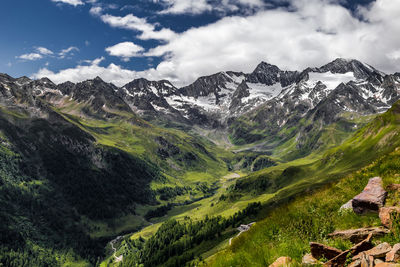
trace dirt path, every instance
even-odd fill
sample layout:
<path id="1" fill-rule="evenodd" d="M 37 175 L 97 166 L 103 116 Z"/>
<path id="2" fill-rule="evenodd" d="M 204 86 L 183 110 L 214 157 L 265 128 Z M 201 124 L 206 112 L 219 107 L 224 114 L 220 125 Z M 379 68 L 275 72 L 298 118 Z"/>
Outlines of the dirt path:
<path id="1" fill-rule="evenodd" d="M 123 255 L 121 255 L 117 257 L 116 254 L 117 250 L 114 246 L 115 243 L 119 241 L 119 240 L 123 238 L 123 236 L 119 236 L 117 237 L 111 241 L 110 242 L 111 247 L 113 251 L 113 255 L 115 259 L 115 262 L 121 262 L 123 259 Z"/>
<path id="2" fill-rule="evenodd" d="M 248 231 L 255 222 L 253 222 L 247 225 L 242 225 L 236 229 L 240 230 L 239 231 L 239 233 L 235 236 L 229 239 L 229 245 L 231 245 L 232 239 L 238 237 L 244 232 Z"/>

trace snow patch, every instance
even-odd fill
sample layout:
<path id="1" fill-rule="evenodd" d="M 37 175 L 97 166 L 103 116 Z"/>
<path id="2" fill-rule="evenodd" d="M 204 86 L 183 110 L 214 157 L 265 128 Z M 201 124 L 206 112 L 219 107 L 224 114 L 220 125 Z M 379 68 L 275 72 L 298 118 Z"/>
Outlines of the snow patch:
<path id="1" fill-rule="evenodd" d="M 343 83 L 347 83 L 356 79 L 353 72 L 348 72 L 343 74 L 339 73 L 335 73 L 327 72 L 325 73 L 309 72 L 309 78 L 307 82 L 306 83 L 308 87 L 315 87 L 316 85 L 319 81 L 323 83 L 323 84 L 327 86 L 327 90 L 332 90 L 336 88 L 339 84 Z"/>
<path id="2" fill-rule="evenodd" d="M 283 89 L 280 83 L 277 83 L 273 85 L 267 85 L 259 83 L 247 83 L 249 90 L 250 95 L 247 97 L 242 98 L 242 103 L 246 103 L 252 99 L 258 98 L 266 101 L 267 100 L 271 99 L 277 96 L 281 93 Z"/>

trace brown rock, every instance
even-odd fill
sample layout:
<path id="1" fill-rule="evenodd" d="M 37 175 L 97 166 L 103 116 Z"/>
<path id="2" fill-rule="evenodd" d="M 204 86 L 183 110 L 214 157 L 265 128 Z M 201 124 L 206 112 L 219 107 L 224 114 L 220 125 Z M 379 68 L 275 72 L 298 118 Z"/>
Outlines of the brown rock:
<path id="1" fill-rule="evenodd" d="M 400 260 L 400 243 L 394 245 L 391 251 L 386 254 L 386 262 L 396 262 Z"/>
<path id="2" fill-rule="evenodd" d="M 366 239 L 355 245 L 351 248 L 350 247 L 350 251 L 352 255 L 356 255 L 361 252 L 364 251 L 368 250 L 374 247 L 372 246 L 371 242 L 372 234 L 370 233 Z"/>
<path id="3" fill-rule="evenodd" d="M 392 226 L 392 216 L 400 216 L 400 207 L 381 207 L 379 210 L 379 217 L 381 221 L 382 225 L 383 225 L 386 227 L 391 228 Z"/>
<path id="4" fill-rule="evenodd" d="M 371 249 L 373 247 L 371 243 L 372 234 L 370 233 L 366 239 L 355 245 L 351 248 L 350 249 L 343 252 L 337 256 L 331 259 L 323 265 L 325 266 L 334 267 L 339 267 L 344 266 L 345 263 L 347 259 L 347 257 L 349 253 L 353 256 L 358 254 L 363 251 Z M 362 263 L 360 260 L 360 264 Z"/>
<path id="5" fill-rule="evenodd" d="M 375 259 L 374 262 L 375 265 L 380 263 L 384 263 L 384 261 L 380 259 Z"/>
<path id="6" fill-rule="evenodd" d="M 279 257 L 275 262 L 268 266 L 271 267 L 282 267 L 289 266 L 289 265 L 292 261 L 293 260 L 289 257 Z"/>
<path id="7" fill-rule="evenodd" d="M 314 242 L 310 242 L 311 254 L 314 258 L 319 259 L 323 257 L 329 260 L 337 256 L 342 253 L 342 251 L 338 249 L 332 247 L 326 246 L 326 245 Z"/>
<path id="8" fill-rule="evenodd" d="M 305 254 L 302 259 L 302 265 L 315 265 L 319 263 L 317 259 L 315 258 L 310 254 Z"/>
<path id="9" fill-rule="evenodd" d="M 371 227 L 369 228 L 350 229 L 348 230 L 336 231 L 328 235 L 329 237 L 336 238 L 340 238 L 344 239 L 349 240 L 354 243 L 356 243 L 360 242 L 366 238 L 371 233 L 373 237 L 382 236 L 390 232 L 386 229 L 382 227 Z"/>
<path id="10" fill-rule="evenodd" d="M 367 185 L 361 193 L 353 198 L 352 204 L 354 212 L 359 214 L 371 211 L 374 212 L 378 212 L 380 207 L 383 207 L 387 194 L 387 192 L 383 189 L 382 184 L 382 179 L 379 177 L 375 177 L 370 179 Z"/>
<path id="11" fill-rule="evenodd" d="M 361 265 L 361 261 L 362 260 L 358 259 L 354 261 L 347 266 L 348 267 L 360 267 Z"/>
<path id="12" fill-rule="evenodd" d="M 365 251 L 364 251 L 353 257 L 353 259 L 357 259 L 361 257 L 364 254 L 368 256 L 371 256 L 375 258 L 384 258 L 388 252 L 389 252 L 393 249 L 392 248 L 389 243 L 384 242 L 369 250 Z"/>
<path id="13" fill-rule="evenodd" d="M 361 252 L 360 255 L 360 259 L 359 257 L 360 263 L 360 267 L 373 267 L 374 263 L 374 260 L 372 256 L 368 256 L 365 252 Z"/>

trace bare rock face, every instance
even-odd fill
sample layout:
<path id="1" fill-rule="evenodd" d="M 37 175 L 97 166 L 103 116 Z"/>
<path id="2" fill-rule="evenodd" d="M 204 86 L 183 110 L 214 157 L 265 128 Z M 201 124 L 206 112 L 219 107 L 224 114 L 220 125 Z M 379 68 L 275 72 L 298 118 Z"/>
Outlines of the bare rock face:
<path id="1" fill-rule="evenodd" d="M 379 217 L 381 221 L 382 225 L 383 225 L 386 227 L 391 228 L 392 226 L 392 216 L 396 216 L 398 219 L 400 215 L 400 207 L 396 207 L 392 206 L 394 207 L 381 207 L 379 210 Z"/>
<path id="2" fill-rule="evenodd" d="M 284 267 L 289 265 L 292 261 L 293 260 L 289 257 L 279 257 L 275 262 L 268 266 L 271 267 Z"/>
<path id="3" fill-rule="evenodd" d="M 366 238 L 367 238 L 369 234 L 372 234 L 372 237 L 377 237 L 382 236 L 390 232 L 389 231 L 389 230 L 382 227 L 371 227 L 367 228 L 352 229 L 344 230 L 339 230 L 332 233 L 328 235 L 329 237 L 334 238 L 339 238 L 349 240 L 354 243 L 356 243 L 360 242 Z"/>
<path id="4" fill-rule="evenodd" d="M 383 207 L 387 194 L 387 192 L 383 189 L 382 184 L 382 179 L 379 177 L 375 177 L 370 179 L 367 185 L 361 193 L 353 198 L 352 204 L 354 212 L 361 214 L 367 212 L 378 212 L 380 207 Z"/>
<path id="5" fill-rule="evenodd" d="M 394 245 L 391 251 L 386 254 L 386 262 L 396 262 L 400 260 L 400 243 Z"/>
<path id="6" fill-rule="evenodd" d="M 312 256 L 312 254 L 305 254 L 302 259 L 302 265 L 308 266 L 312 265 L 316 265 L 320 262 L 317 259 Z"/>
<path id="7" fill-rule="evenodd" d="M 340 250 L 332 247 L 326 246 L 326 245 L 314 242 L 310 242 L 311 254 L 314 258 L 319 259 L 323 257 L 329 260 L 337 256 L 343 252 L 343 251 Z"/>

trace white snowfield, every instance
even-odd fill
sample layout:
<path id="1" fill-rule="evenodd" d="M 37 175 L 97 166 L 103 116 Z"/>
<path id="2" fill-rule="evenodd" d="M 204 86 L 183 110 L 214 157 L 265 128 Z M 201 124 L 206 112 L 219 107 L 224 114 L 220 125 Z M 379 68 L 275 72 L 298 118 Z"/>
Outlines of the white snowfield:
<path id="1" fill-rule="evenodd" d="M 334 73 L 328 72 L 324 73 L 310 72 L 309 74 L 309 78 L 307 82 L 307 86 L 312 88 L 316 86 L 316 84 L 320 81 L 327 87 L 326 89 L 331 91 L 335 89 L 339 84 L 343 83 L 345 84 L 351 81 L 355 81 L 357 80 L 354 76 L 354 72 L 349 72 L 342 74 L 338 73 Z"/>

